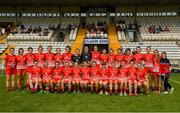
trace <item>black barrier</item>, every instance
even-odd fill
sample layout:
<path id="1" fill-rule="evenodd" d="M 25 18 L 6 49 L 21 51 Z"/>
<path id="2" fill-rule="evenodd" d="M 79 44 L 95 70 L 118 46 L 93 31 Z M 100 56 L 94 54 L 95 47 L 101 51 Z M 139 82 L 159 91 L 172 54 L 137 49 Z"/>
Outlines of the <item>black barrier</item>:
<path id="1" fill-rule="evenodd" d="M 171 72 L 174 73 L 180 73 L 180 69 L 172 69 Z"/>

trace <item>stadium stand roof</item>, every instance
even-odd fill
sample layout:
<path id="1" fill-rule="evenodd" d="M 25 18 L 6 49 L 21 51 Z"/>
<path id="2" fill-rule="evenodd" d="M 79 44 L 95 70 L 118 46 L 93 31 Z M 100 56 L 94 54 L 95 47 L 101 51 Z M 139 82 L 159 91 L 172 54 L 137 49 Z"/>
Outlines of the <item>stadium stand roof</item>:
<path id="1" fill-rule="evenodd" d="M 3 0 L 2 2 L 1 0 L 0 6 L 79 6 L 84 7 L 88 6 L 93 7 L 97 7 L 116 6 L 122 6 L 145 5 L 180 5 L 180 4 L 179 0 Z"/>

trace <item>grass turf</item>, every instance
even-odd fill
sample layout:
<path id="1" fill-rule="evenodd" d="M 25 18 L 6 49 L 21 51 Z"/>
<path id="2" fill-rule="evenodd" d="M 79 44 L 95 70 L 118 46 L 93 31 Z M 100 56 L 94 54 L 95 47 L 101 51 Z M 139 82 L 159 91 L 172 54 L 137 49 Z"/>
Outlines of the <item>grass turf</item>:
<path id="1" fill-rule="evenodd" d="M 132 96 L 133 97 L 120 97 L 116 95 L 109 96 L 94 94 L 86 93 L 88 94 L 74 93 L 70 94 L 66 93 L 62 94 L 32 94 L 28 91 L 27 90 L 19 91 L 17 90 L 13 92 L 12 91 L 8 92 L 5 92 L 5 76 L 1 76 L 0 79 L 0 111 L 3 112 L 11 111 L 22 112 L 35 112 L 33 111 L 40 112 L 50 112 L 54 111 L 65 112 L 85 112 L 89 111 L 94 112 L 98 112 L 102 111 L 107 112 L 171 112 L 179 112 L 180 110 L 180 84 L 175 83 L 171 82 L 172 86 L 175 88 L 175 92 L 173 94 L 161 95 L 151 92 L 149 96 L 144 95 L 136 97 Z M 175 80 L 180 82 L 180 74 L 174 74 L 171 77 L 172 80 Z"/>

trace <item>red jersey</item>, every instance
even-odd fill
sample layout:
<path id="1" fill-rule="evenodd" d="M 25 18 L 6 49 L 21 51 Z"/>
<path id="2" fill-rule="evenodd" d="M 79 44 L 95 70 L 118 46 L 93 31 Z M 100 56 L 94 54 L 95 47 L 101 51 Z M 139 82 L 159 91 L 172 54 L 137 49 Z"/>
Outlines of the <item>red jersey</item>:
<path id="1" fill-rule="evenodd" d="M 90 77 L 89 76 L 90 72 L 90 68 L 88 67 L 81 67 L 82 78 Z"/>
<path id="2" fill-rule="evenodd" d="M 94 61 L 98 64 L 100 64 L 100 55 L 101 53 L 97 51 L 93 51 L 91 52 L 92 56 L 91 58 L 93 62 Z"/>
<path id="3" fill-rule="evenodd" d="M 92 59 L 95 60 L 99 60 L 100 58 L 100 52 L 96 51 L 92 51 Z"/>
<path id="4" fill-rule="evenodd" d="M 152 68 L 153 66 L 153 64 L 154 54 L 150 53 L 151 54 L 146 54 L 144 55 L 145 67 L 149 67 Z"/>
<path id="5" fill-rule="evenodd" d="M 63 56 L 63 60 L 66 61 L 70 61 L 71 63 L 72 59 L 72 53 L 64 53 Z"/>
<path id="6" fill-rule="evenodd" d="M 61 63 L 63 59 L 63 54 L 56 54 L 54 58 L 56 60 L 54 61 L 59 61 Z"/>
<path id="7" fill-rule="evenodd" d="M 4 59 L 6 63 L 6 65 L 5 63 L 6 67 L 8 67 L 15 68 L 16 64 L 16 56 L 14 55 L 9 55 L 11 54 L 7 55 L 6 55 L 5 59 Z"/>
<path id="8" fill-rule="evenodd" d="M 73 68 L 69 67 L 68 68 L 62 67 L 62 72 L 65 78 L 66 77 L 71 77 L 72 75 L 72 69 Z"/>
<path id="9" fill-rule="evenodd" d="M 107 64 L 108 60 L 108 54 L 100 54 L 100 58 L 101 62 L 106 62 Z"/>
<path id="10" fill-rule="evenodd" d="M 62 74 L 61 76 L 62 71 L 61 68 L 54 68 L 53 71 L 53 78 L 62 78 Z"/>
<path id="11" fill-rule="evenodd" d="M 128 68 L 121 68 L 119 71 L 119 77 L 122 78 L 126 78 L 128 75 L 127 76 L 128 72 L 127 74 L 128 70 Z"/>
<path id="12" fill-rule="evenodd" d="M 30 68 L 30 73 L 32 78 L 41 78 L 41 68 L 39 67 L 34 67 L 34 66 Z"/>
<path id="13" fill-rule="evenodd" d="M 33 66 L 34 64 L 35 56 L 36 55 L 32 54 L 27 53 L 26 55 L 25 53 L 26 62 L 26 66 L 29 67 Z"/>
<path id="14" fill-rule="evenodd" d="M 154 57 L 153 62 L 155 64 L 160 64 L 160 56 L 158 57 Z"/>
<path id="15" fill-rule="evenodd" d="M 154 57 L 153 62 L 153 72 L 160 72 L 160 57 Z"/>
<path id="16" fill-rule="evenodd" d="M 132 60 L 134 59 L 134 55 L 132 54 L 130 55 L 125 55 L 124 59 L 126 63 L 128 63 Z"/>
<path id="17" fill-rule="evenodd" d="M 170 72 L 170 65 L 167 63 L 160 63 L 160 72 L 161 74 L 165 74 L 165 75 Z"/>
<path id="18" fill-rule="evenodd" d="M 112 55 L 109 55 L 108 59 L 108 63 L 111 63 L 113 60 L 114 62 L 116 57 L 113 53 Z"/>
<path id="19" fill-rule="evenodd" d="M 144 54 L 140 53 L 136 53 L 134 56 L 134 59 L 136 63 L 141 63 L 142 62 L 144 58 Z"/>
<path id="20" fill-rule="evenodd" d="M 52 53 L 45 53 L 45 59 L 47 63 L 48 61 L 49 67 L 54 67 L 54 54 Z"/>
<path id="21" fill-rule="evenodd" d="M 90 70 L 91 77 L 99 77 L 99 70 L 100 72 L 99 68 L 95 68 L 91 67 Z"/>
<path id="22" fill-rule="evenodd" d="M 144 81 L 146 76 L 148 76 L 148 75 L 147 71 L 143 68 L 140 70 L 138 70 L 138 68 L 136 73 L 138 81 Z"/>
<path id="23" fill-rule="evenodd" d="M 35 56 L 35 60 L 39 61 L 38 62 L 38 66 L 43 67 L 45 59 L 45 54 L 43 53 L 36 53 Z"/>
<path id="24" fill-rule="evenodd" d="M 49 78 L 52 78 L 52 75 L 53 69 L 50 67 L 46 68 L 42 68 L 41 73 L 42 71 L 43 79 Z"/>
<path id="25" fill-rule="evenodd" d="M 118 71 L 119 73 L 118 68 L 114 68 L 110 67 L 108 68 L 109 74 L 109 76 L 113 77 L 111 76 L 116 76 L 117 78 L 118 74 Z"/>
<path id="26" fill-rule="evenodd" d="M 121 55 L 117 54 L 115 57 L 116 61 L 120 62 L 124 60 L 125 56 L 124 54 L 119 54 Z"/>
<path id="27" fill-rule="evenodd" d="M 136 78 L 137 68 L 135 67 L 129 67 L 128 70 L 127 75 L 128 73 L 129 78 L 137 79 Z"/>
<path id="28" fill-rule="evenodd" d="M 16 69 L 26 69 L 26 60 L 25 56 L 18 55 L 17 57 L 16 55 L 16 60 L 17 64 L 16 65 Z"/>
<path id="29" fill-rule="evenodd" d="M 81 71 L 79 67 L 74 67 L 72 68 L 73 76 L 74 77 L 80 77 L 80 75 Z"/>
<path id="30" fill-rule="evenodd" d="M 92 61 L 95 61 L 97 64 L 100 64 L 100 55 L 101 53 L 97 51 L 93 51 L 91 52 L 92 54 Z M 99 66 L 100 66 L 101 65 L 99 65 Z"/>
<path id="31" fill-rule="evenodd" d="M 109 73 L 108 68 L 101 68 L 100 73 L 100 77 L 102 78 L 110 76 L 109 75 Z"/>

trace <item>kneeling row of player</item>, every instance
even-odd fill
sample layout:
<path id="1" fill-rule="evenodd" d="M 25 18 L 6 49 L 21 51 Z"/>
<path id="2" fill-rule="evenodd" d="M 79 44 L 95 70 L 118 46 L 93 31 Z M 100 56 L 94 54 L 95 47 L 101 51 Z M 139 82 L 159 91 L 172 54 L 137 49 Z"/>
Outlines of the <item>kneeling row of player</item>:
<path id="1" fill-rule="evenodd" d="M 60 64 L 57 60 L 55 63 L 55 68 L 53 69 L 49 67 L 47 62 L 45 63 L 43 68 L 38 67 L 37 62 L 35 60 L 34 65 L 28 72 L 29 76 L 29 84 L 32 92 L 36 92 L 36 91 L 39 85 L 40 90 L 43 91 L 43 85 L 46 84 L 46 89 L 48 92 L 50 88 L 54 93 L 55 89 L 54 86 L 56 83 L 58 87 L 57 90 L 59 93 L 60 91 L 64 92 L 65 86 L 66 85 L 68 85 L 68 90 L 70 93 L 72 89 L 79 92 L 82 88 L 82 92 L 86 92 L 87 86 L 88 85 L 90 85 L 91 92 L 93 93 L 95 88 L 96 93 L 98 92 L 100 87 L 100 93 L 101 95 L 104 91 L 107 95 L 109 91 L 111 95 L 112 94 L 113 88 L 114 85 L 114 90 L 117 95 L 118 91 L 118 87 L 120 84 L 120 95 L 128 95 L 126 94 L 127 88 L 127 84 L 129 84 L 129 94 L 131 97 L 132 93 L 132 84 L 134 87 L 134 95 L 138 96 L 137 91 L 137 87 L 139 87 L 143 91 L 142 86 L 146 86 L 146 93 L 149 93 L 149 89 L 148 74 L 147 72 L 143 67 L 141 63 L 137 63 L 137 67 L 135 67 L 134 61 L 129 62 L 131 64 L 129 68 L 125 68 L 125 62 L 123 61 L 122 60 L 120 69 L 116 68 L 115 63 L 113 62 L 111 63 L 111 67 L 107 67 L 105 62 L 103 62 L 101 68 L 98 68 L 96 62 L 92 62 L 91 67 L 88 67 L 88 63 L 87 62 L 83 62 L 83 66 L 81 67 L 80 68 L 77 62 L 75 62 L 73 67 L 69 66 L 69 62 L 65 62 L 64 67 L 60 67 Z M 108 88 L 108 83 L 110 87 Z"/>

